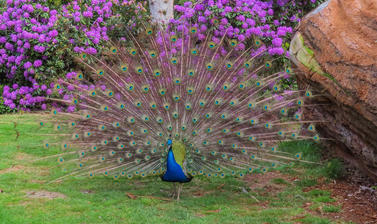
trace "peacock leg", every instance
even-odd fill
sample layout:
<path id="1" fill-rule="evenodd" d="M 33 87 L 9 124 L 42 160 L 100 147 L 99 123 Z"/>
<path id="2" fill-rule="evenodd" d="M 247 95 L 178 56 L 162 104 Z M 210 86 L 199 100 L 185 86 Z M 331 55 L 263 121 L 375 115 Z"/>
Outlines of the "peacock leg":
<path id="1" fill-rule="evenodd" d="M 177 199 L 178 202 L 180 198 L 180 193 L 182 189 L 183 184 L 181 183 L 179 183 L 178 186 Z"/>
<path id="2" fill-rule="evenodd" d="M 175 197 L 177 193 L 176 194 L 177 190 L 177 187 L 175 182 L 174 181 L 171 189 L 170 197 L 171 195 L 172 198 L 176 198 Z"/>

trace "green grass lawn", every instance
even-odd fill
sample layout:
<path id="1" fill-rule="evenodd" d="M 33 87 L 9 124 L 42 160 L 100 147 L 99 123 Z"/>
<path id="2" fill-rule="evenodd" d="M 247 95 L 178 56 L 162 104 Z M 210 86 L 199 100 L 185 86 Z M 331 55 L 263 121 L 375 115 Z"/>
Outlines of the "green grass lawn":
<path id="1" fill-rule="evenodd" d="M 304 204 L 310 202 L 313 210 L 322 207 L 325 215 L 340 212 L 341 208 L 328 204 L 334 201 L 329 192 L 316 190 L 305 192 L 303 189 L 317 184 L 317 179 L 325 173 L 322 167 L 307 166 L 297 166 L 276 171 L 277 176 L 269 179 L 259 174 L 248 176 L 242 179 L 238 179 L 230 177 L 209 179 L 202 177 L 194 178 L 192 182 L 184 185 L 183 191 L 180 202 L 171 199 L 168 195 L 172 184 L 161 181 L 158 177 L 128 180 L 124 178 L 115 181 L 111 178 L 103 177 L 85 178 L 70 177 L 62 182 L 46 184 L 56 176 L 61 176 L 63 171 L 55 161 L 34 161 L 39 158 L 57 153 L 58 149 L 46 149 L 38 145 L 48 138 L 48 130 L 38 128 L 37 120 L 44 118 L 40 115 L 6 115 L 0 116 L 0 223 L 8 224 L 41 223 L 175 223 L 309 223 L 347 223 L 340 220 L 330 220 L 322 216 L 316 216 L 314 212 L 304 208 Z M 303 142 L 284 145 L 291 150 L 306 150 L 314 160 L 318 159 L 318 148 L 309 142 Z M 290 181 L 288 177 L 296 177 L 299 181 Z M 13 121 L 17 121 L 16 132 L 14 126 Z"/>

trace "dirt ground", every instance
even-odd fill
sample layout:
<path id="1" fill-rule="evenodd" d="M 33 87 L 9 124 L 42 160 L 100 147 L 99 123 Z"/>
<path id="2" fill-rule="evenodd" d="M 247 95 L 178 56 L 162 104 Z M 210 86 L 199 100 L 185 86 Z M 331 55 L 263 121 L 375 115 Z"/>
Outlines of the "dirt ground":
<path id="1" fill-rule="evenodd" d="M 331 192 L 331 196 L 337 200 L 332 204 L 341 206 L 341 211 L 334 216 L 328 216 L 328 218 L 333 219 L 341 218 L 346 221 L 351 221 L 356 223 L 365 224 L 377 224 L 377 191 L 371 188 L 344 180 L 339 181 L 333 181 L 332 183 L 328 184 L 323 183 L 314 187 L 304 189 L 308 191 L 314 189 L 326 190 Z"/>
<path id="2" fill-rule="evenodd" d="M 302 189 L 305 193 L 315 189 L 331 192 L 331 197 L 337 200 L 336 201 L 327 203 L 330 205 L 338 206 L 342 209 L 336 213 L 326 213 L 319 209 L 314 210 L 310 209 L 311 203 L 304 203 L 303 208 L 310 213 L 319 216 L 325 217 L 335 221 L 343 220 L 346 221 L 351 221 L 360 224 L 377 224 L 377 190 L 370 187 L 369 188 L 367 183 L 355 183 L 355 179 L 350 178 L 349 180 L 334 180 L 330 183 L 323 178 L 318 180 L 318 184 L 314 186 Z M 274 179 L 282 179 L 292 185 L 297 179 L 297 177 L 277 172 L 270 172 L 265 174 L 259 174 L 251 176 L 247 176 L 245 180 L 249 183 L 250 189 L 263 189 L 270 194 L 275 195 L 284 190 L 284 186 L 281 184 L 275 184 L 271 181 Z M 268 207 L 267 204 L 262 206 Z"/>

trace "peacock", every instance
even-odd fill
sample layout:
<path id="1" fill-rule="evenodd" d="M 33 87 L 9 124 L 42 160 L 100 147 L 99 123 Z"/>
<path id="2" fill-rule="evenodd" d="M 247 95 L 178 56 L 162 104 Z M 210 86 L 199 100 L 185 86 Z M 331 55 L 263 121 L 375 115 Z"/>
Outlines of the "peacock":
<path id="1" fill-rule="evenodd" d="M 260 39 L 254 38 L 248 49 L 238 50 L 238 41 L 224 34 L 221 38 L 215 38 L 208 30 L 205 35 L 199 33 L 197 27 L 163 29 L 145 26 L 138 34 L 127 33 L 126 41 L 111 42 L 101 55 L 90 55 L 83 53 L 77 57 L 80 68 L 54 83 L 54 94 L 45 98 L 51 102 L 51 118 L 40 121 L 39 125 L 43 128 L 52 122 L 54 139 L 43 143 L 44 148 L 61 147 L 61 153 L 47 157 L 56 159 L 60 166 L 66 167 L 68 173 L 56 180 L 61 180 L 70 176 L 86 176 L 105 175 L 115 179 L 154 176 L 160 176 L 161 180 L 174 183 L 173 197 L 179 200 L 183 183 L 189 182 L 197 175 L 222 178 L 229 176 L 242 177 L 248 173 L 269 171 L 279 166 L 284 166 L 302 158 L 302 153 L 292 154 L 279 150 L 279 143 L 285 141 L 312 139 L 318 142 L 319 138 L 315 131 L 315 121 L 306 121 L 302 119 L 302 111 L 305 106 L 304 97 L 313 97 L 312 91 L 286 90 L 280 88 L 281 80 L 292 73 L 289 67 L 276 71 L 275 59 L 266 55 L 267 48 Z"/>

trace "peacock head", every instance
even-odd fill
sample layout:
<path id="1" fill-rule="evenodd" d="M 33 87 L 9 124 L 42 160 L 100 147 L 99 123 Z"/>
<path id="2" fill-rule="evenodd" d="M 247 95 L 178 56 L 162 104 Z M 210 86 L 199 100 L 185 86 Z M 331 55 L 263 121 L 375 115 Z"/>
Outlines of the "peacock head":
<path id="1" fill-rule="evenodd" d="M 172 136 L 173 135 L 169 134 L 169 137 L 167 141 L 167 145 L 168 147 L 172 146 L 173 142 L 172 140 Z"/>

